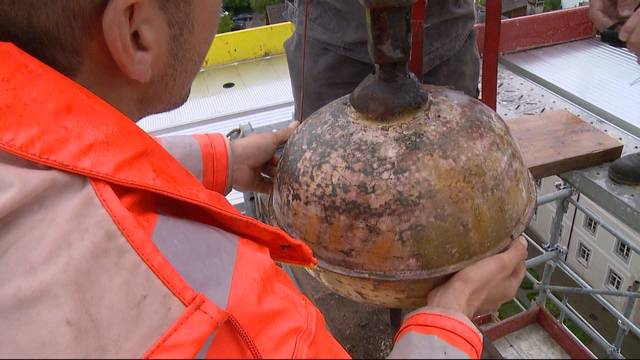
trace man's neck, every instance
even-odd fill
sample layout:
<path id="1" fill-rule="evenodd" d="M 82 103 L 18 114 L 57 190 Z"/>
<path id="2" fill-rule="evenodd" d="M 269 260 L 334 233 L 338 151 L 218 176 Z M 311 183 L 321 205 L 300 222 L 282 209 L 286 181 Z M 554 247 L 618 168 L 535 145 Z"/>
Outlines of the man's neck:
<path id="1" fill-rule="evenodd" d="M 109 104 L 134 121 L 138 121 L 142 117 L 137 105 L 137 97 L 135 91 L 127 91 L 131 88 L 116 79 L 109 80 L 101 72 L 99 76 L 84 76 L 80 73 L 72 79 L 82 86 L 86 88 Z"/>
<path id="2" fill-rule="evenodd" d="M 117 66 L 109 54 L 106 44 L 98 41 L 95 41 L 90 43 L 85 55 L 85 61 L 72 79 L 111 105 L 132 120 L 137 121 L 143 117 L 143 112 L 140 107 L 142 103 L 140 97 L 140 85 L 131 80 L 123 77 Z"/>

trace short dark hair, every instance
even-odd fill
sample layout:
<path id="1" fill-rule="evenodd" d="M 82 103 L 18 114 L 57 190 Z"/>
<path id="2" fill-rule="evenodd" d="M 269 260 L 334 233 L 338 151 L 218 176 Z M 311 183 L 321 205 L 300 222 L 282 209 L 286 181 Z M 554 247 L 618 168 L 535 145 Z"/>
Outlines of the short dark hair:
<path id="1" fill-rule="evenodd" d="M 101 20 L 102 15 L 109 0 L 0 0 L 0 41 L 11 42 L 36 58 L 64 74 L 70 77 L 74 76 L 81 66 L 83 61 L 82 55 L 87 43 L 87 36 Z M 182 26 L 189 24 L 189 11 L 192 1 L 174 0 L 157 0 L 166 16 L 170 27 L 172 46 L 176 46 L 175 42 L 184 40 Z"/>
<path id="2" fill-rule="evenodd" d="M 11 42 L 36 58 L 68 76 L 73 76 L 82 64 L 82 52 L 86 43 L 85 39 L 107 4 L 109 0 L 1 0 L 0 5 L 0 41 Z"/>

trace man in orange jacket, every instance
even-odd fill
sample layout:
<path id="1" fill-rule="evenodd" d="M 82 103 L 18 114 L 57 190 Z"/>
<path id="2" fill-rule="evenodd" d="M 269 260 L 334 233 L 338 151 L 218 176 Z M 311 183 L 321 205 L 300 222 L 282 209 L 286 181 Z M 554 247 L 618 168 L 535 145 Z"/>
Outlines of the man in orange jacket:
<path id="1" fill-rule="evenodd" d="M 274 171 L 270 165 L 275 149 L 286 140 L 296 125 L 276 133 L 255 135 L 231 143 L 218 133 L 153 139 L 135 126 L 135 120 L 182 104 L 214 35 L 220 8 L 220 0 L 161 1 L 157 0 L 7 0 L 0 2 L 0 320 L 3 330 L 0 340 L 0 357 L 345 357 L 349 356 L 326 330 L 322 316 L 296 288 L 274 261 L 313 267 L 315 260 L 308 247 L 279 230 L 241 215 L 223 198 L 232 186 L 240 190 L 269 191 L 270 181 L 260 174 Z M 407 316 L 396 338 L 391 357 L 480 357 L 483 339 L 468 317 L 493 310 L 512 297 L 525 272 L 526 242 L 519 238 L 504 252 L 470 266 L 430 294 L 427 306 Z"/>

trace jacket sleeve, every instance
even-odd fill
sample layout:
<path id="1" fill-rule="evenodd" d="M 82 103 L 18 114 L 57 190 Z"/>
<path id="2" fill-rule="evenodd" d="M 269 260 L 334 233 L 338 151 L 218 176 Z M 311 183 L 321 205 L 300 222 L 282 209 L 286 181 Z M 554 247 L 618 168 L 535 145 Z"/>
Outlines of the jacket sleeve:
<path id="1" fill-rule="evenodd" d="M 296 338 L 296 349 L 291 358 L 306 359 L 350 359 L 350 356 L 340 343 L 336 340 L 327 327 L 324 317 L 320 311 L 305 297 L 303 297 L 304 304 L 304 313 L 306 313 L 306 324 L 305 331 Z"/>
<path id="2" fill-rule="evenodd" d="M 157 139 L 162 146 L 176 159 L 196 178 L 208 189 L 226 195 L 231 191 L 231 155 L 228 139 L 220 134 L 200 134 L 198 135 L 181 135 L 161 137 Z"/>
<path id="3" fill-rule="evenodd" d="M 463 314 L 436 308 L 425 307 L 408 315 L 394 339 L 394 346 L 388 358 L 451 358 L 458 359 L 462 358 L 479 359 L 482 352 L 482 336 L 477 328 Z"/>

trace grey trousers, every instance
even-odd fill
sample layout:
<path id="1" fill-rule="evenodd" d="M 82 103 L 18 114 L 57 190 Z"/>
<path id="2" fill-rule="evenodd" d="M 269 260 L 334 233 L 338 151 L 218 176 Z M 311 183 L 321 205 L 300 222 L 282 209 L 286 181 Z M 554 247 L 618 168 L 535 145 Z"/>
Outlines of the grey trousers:
<path id="1" fill-rule="evenodd" d="M 323 43 L 312 39 L 307 39 L 305 74 L 304 119 L 321 107 L 336 99 L 352 92 L 359 83 L 369 74 L 373 72 L 374 68 L 372 64 L 360 61 L 350 57 L 342 55 Z M 424 83 L 451 87 L 464 92 L 469 96 L 478 97 L 478 85 L 480 69 L 480 63 L 476 41 L 476 34 L 473 30 L 457 53 L 424 73 L 423 78 Z M 303 43 L 302 38 L 299 34 L 294 34 L 285 43 L 285 47 L 295 103 L 295 119 L 300 119 L 300 99 Z"/>

